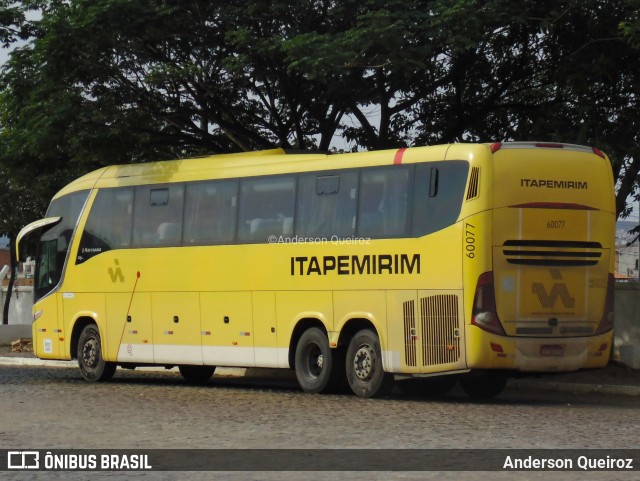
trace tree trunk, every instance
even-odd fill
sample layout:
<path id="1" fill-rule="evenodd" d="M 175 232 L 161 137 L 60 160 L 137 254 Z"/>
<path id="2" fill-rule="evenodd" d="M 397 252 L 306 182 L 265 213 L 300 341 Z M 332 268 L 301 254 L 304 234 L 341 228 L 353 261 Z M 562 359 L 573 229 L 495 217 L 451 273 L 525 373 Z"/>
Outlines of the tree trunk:
<path id="1" fill-rule="evenodd" d="M 9 323 L 9 310 L 12 293 L 15 282 L 16 275 L 17 271 L 17 262 L 15 250 L 15 236 L 11 234 L 9 236 L 10 270 L 10 277 L 3 309 L 3 319 L 2 323 L 6 325 Z"/>

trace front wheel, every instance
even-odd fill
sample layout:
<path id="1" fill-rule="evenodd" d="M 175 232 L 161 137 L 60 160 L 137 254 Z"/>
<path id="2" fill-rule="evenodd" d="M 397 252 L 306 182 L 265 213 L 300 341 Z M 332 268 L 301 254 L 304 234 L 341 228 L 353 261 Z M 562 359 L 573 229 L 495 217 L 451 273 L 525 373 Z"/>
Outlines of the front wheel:
<path id="1" fill-rule="evenodd" d="M 394 384 L 393 375 L 384 371 L 382 361 L 381 349 L 379 339 L 376 333 L 368 328 L 357 332 L 351 340 L 348 347 L 346 357 L 346 373 L 348 382 L 351 389 L 357 396 L 365 398 L 373 398 L 385 396 L 390 392 Z"/>
<path id="2" fill-rule="evenodd" d="M 90 324 L 84 327 L 80 335 L 77 350 L 77 356 L 79 367 L 84 378 L 89 381 L 95 382 L 108 381 L 114 375 L 116 368 L 116 363 L 105 361 L 102 355 L 101 346 L 101 340 L 99 330 L 95 324 Z"/>

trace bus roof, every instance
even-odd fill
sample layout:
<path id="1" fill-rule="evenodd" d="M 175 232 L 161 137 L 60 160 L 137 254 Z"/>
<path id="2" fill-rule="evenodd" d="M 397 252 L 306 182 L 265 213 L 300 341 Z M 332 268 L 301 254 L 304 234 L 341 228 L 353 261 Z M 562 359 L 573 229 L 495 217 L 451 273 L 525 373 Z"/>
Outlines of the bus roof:
<path id="1" fill-rule="evenodd" d="M 587 151 L 606 158 L 599 150 L 581 146 L 532 142 L 504 142 L 483 144 L 463 143 L 352 153 L 333 154 L 315 153 L 289 153 L 279 148 L 269 150 L 216 155 L 174 160 L 108 166 L 87 174 L 73 181 L 57 193 L 54 198 L 83 189 L 204 180 L 293 173 L 325 170 L 336 170 L 361 167 L 447 160 L 477 160 L 490 157 L 497 150 L 515 148 L 548 148 Z"/>
<path id="2" fill-rule="evenodd" d="M 73 181 L 57 193 L 54 198 L 82 189 L 203 180 L 221 178 L 239 178 L 251 176 L 269 175 L 324 170 L 336 170 L 369 166 L 403 164 L 445 159 L 450 144 L 435 146 L 339 154 L 305 153 L 287 153 L 281 149 L 231 154 L 225 154 L 202 157 L 134 164 L 115 165 L 102 168 L 87 174 Z M 476 144 L 466 144 L 470 152 L 480 149 L 490 153 L 488 145 Z"/>

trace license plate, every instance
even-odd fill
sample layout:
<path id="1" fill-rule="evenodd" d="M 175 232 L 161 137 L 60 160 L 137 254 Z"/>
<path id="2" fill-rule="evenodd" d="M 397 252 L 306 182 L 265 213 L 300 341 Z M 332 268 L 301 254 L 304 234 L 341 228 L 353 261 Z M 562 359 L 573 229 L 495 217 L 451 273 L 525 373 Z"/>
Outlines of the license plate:
<path id="1" fill-rule="evenodd" d="M 540 348 L 540 355 L 544 357 L 560 357 L 564 356 L 564 346 L 560 345 L 542 345 Z"/>

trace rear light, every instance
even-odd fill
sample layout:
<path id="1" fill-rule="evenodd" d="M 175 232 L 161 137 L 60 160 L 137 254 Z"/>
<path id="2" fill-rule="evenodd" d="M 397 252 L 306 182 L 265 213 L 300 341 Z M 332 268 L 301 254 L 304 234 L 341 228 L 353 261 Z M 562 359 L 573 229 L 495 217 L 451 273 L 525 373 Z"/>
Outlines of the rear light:
<path id="1" fill-rule="evenodd" d="M 535 147 L 544 148 L 564 148 L 564 145 L 559 143 L 535 143 Z"/>
<path id="2" fill-rule="evenodd" d="M 608 279 L 606 296 L 604 309 L 602 318 L 594 334 L 597 335 L 605 333 L 613 329 L 614 321 L 614 307 L 615 285 L 615 279 L 613 274 L 609 274 Z"/>
<path id="3" fill-rule="evenodd" d="M 580 145 L 551 142 L 526 142 L 499 142 L 491 143 L 490 146 L 491 152 L 494 153 L 501 149 L 529 149 L 533 148 L 556 149 L 560 149 L 583 152 L 586 153 L 592 153 L 599 156 L 604 159 L 606 159 L 605 153 L 595 147 L 589 147 Z"/>
<path id="4" fill-rule="evenodd" d="M 493 273 L 490 271 L 484 273 L 479 276 L 475 293 L 473 307 L 471 324 L 489 332 L 500 335 L 506 335 L 498 317 L 495 300 L 495 294 L 493 277 Z"/>

